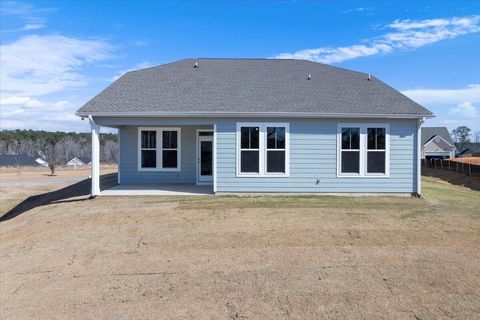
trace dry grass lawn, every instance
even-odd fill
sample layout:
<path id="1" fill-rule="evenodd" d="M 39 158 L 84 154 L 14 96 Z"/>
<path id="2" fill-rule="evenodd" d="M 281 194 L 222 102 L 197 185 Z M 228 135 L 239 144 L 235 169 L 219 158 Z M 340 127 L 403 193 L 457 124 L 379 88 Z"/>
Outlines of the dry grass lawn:
<path id="1" fill-rule="evenodd" d="M 8 319 L 480 319 L 480 193 L 431 178 L 424 178 L 424 199 L 384 197 L 336 197 L 314 196 L 262 197 L 105 197 L 85 201 L 84 197 L 37 207 L 0 223 L 0 318 Z M 1 187 L 3 213 L 32 193 L 51 191 L 59 185 L 17 189 Z"/>

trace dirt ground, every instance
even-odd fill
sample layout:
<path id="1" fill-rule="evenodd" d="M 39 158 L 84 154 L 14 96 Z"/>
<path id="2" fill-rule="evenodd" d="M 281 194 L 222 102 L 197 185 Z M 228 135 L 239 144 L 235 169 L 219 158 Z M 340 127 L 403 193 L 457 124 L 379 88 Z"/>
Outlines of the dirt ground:
<path id="1" fill-rule="evenodd" d="M 64 166 L 57 167 L 54 175 L 52 176 L 49 168 L 40 166 L 36 167 L 0 167 L 0 179 L 3 181 L 8 180 L 43 179 L 41 180 L 52 179 L 59 179 L 66 178 L 64 179 L 77 178 L 85 178 L 89 177 L 91 170 L 90 165 L 78 166 L 76 170 L 72 167 Z M 117 165 L 101 165 L 99 170 L 103 173 L 117 172 Z"/>
<path id="2" fill-rule="evenodd" d="M 427 176 L 424 180 L 424 199 L 384 197 L 281 196 L 277 197 L 100 197 L 89 201 L 85 195 L 69 198 L 53 194 L 66 185 L 28 186 L 21 190 L 0 186 L 4 212 L 10 210 L 16 214 L 0 222 L 0 318 L 5 319 L 479 319 L 480 312 L 480 193 Z M 37 205 L 31 208 L 24 203 L 13 210 L 15 205 L 34 193 L 47 193 L 35 198 Z"/>

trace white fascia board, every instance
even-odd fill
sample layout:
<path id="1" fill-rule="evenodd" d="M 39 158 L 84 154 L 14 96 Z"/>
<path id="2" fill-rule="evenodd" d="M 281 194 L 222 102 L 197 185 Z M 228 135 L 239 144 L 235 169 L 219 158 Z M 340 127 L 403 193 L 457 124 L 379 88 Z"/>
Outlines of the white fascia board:
<path id="1" fill-rule="evenodd" d="M 247 112 L 243 113 L 233 112 L 187 112 L 179 113 L 157 112 L 77 112 L 76 115 L 82 117 L 233 117 L 258 117 L 273 118 L 277 117 L 296 118 L 304 118 L 308 117 L 321 118 L 380 118 L 403 119 L 416 119 L 428 117 L 429 118 L 434 117 L 434 115 L 426 114 L 369 114 L 337 113 L 291 112 Z"/>

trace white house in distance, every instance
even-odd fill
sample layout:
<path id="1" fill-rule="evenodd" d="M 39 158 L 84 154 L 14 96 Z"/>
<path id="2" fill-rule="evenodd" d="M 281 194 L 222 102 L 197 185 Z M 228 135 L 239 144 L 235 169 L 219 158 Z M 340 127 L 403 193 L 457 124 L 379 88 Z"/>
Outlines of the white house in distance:
<path id="1" fill-rule="evenodd" d="M 37 158 L 35 161 L 40 165 L 46 167 L 48 166 L 48 162 L 40 158 Z"/>
<path id="2" fill-rule="evenodd" d="M 422 147 L 422 159 L 429 158 L 454 158 L 455 154 L 456 148 L 452 139 L 446 127 L 423 127 L 421 131 Z"/>
<path id="3" fill-rule="evenodd" d="M 77 166 L 90 165 L 92 160 L 91 157 L 81 156 L 79 157 L 75 157 L 71 159 L 71 160 L 67 162 L 67 166 L 74 166 L 75 170 Z"/>

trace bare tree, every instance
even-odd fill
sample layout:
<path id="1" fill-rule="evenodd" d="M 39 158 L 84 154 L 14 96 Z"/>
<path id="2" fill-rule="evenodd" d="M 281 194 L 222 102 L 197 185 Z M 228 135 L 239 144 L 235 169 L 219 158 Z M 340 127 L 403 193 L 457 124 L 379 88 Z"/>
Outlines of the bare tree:
<path id="1" fill-rule="evenodd" d="M 116 163 L 117 161 L 118 148 L 118 144 L 115 142 L 111 140 L 107 140 L 104 146 L 103 147 L 104 161 L 107 163 Z"/>
<path id="2" fill-rule="evenodd" d="M 480 131 L 476 131 L 475 133 L 474 131 L 473 137 L 473 141 L 476 143 L 480 143 Z"/>
<path id="3" fill-rule="evenodd" d="M 51 175 L 55 174 L 56 167 L 60 164 L 60 160 L 62 156 L 63 152 L 61 143 L 57 143 L 55 144 L 51 144 L 46 146 L 44 150 L 44 153 L 45 159 L 48 163 L 48 165 L 51 171 Z"/>

